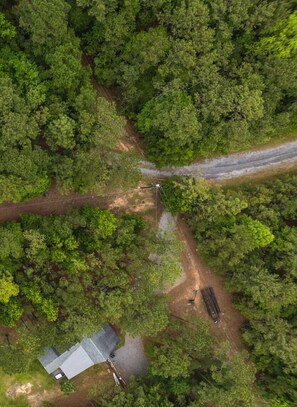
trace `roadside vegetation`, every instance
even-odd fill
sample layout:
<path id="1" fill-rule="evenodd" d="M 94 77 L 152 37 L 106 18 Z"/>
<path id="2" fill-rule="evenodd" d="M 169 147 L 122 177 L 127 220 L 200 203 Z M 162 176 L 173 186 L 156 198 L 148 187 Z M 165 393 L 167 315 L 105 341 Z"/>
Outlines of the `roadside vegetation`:
<path id="1" fill-rule="evenodd" d="M 194 180 L 190 178 L 183 178 L 167 181 L 163 186 L 166 198 L 164 202 L 173 213 L 182 213 L 191 227 L 197 242 L 199 250 L 213 268 L 226 279 L 226 288 L 233 293 L 235 305 L 245 317 L 247 321 L 242 330 L 242 337 L 250 352 L 258 370 L 257 381 L 266 397 L 278 400 L 286 405 L 294 406 L 297 401 L 296 364 L 296 324 L 297 286 L 296 282 L 297 234 L 297 176 L 292 174 L 257 184 L 244 184 L 233 188 L 211 187 L 203 180 Z"/>

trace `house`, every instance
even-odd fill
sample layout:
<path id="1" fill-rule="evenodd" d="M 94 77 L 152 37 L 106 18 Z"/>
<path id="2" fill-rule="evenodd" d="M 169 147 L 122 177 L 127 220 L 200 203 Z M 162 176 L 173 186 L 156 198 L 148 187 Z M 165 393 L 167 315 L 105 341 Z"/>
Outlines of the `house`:
<path id="1" fill-rule="evenodd" d="M 119 338 L 109 324 L 105 324 L 103 328 L 98 332 L 94 334 L 91 338 L 86 337 L 81 342 L 76 344 L 62 354 L 58 354 L 54 348 L 46 349 L 45 354 L 39 358 L 39 360 L 47 372 L 53 375 L 57 380 L 65 376 L 69 379 L 71 379 L 95 364 L 103 363 L 107 361 L 119 342 Z"/>

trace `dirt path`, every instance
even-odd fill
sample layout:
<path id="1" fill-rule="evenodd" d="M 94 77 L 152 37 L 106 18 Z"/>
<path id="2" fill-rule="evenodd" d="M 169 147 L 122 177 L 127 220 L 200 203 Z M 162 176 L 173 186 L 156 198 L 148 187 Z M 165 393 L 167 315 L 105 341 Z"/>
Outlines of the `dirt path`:
<path id="1" fill-rule="evenodd" d="M 144 159 L 144 150 L 142 145 L 140 141 L 141 137 L 134 127 L 130 120 L 126 118 L 126 122 L 123 133 L 123 138 L 118 144 L 118 148 L 124 151 L 135 150 Z M 118 104 L 118 100 L 115 91 L 111 89 L 107 88 L 100 84 L 93 78 L 92 82 L 99 96 L 106 98 L 109 102 Z"/>
<path id="2" fill-rule="evenodd" d="M 104 196 L 98 196 L 90 194 L 85 194 L 81 195 L 77 193 L 71 193 L 63 196 L 54 185 L 46 196 L 36 197 L 27 202 L 19 203 L 6 203 L 0 205 L 0 221 L 17 220 L 22 214 L 29 213 L 33 213 L 46 216 L 51 214 L 60 215 L 66 214 L 73 208 L 78 208 L 87 205 L 104 209 L 109 209 L 116 213 L 126 212 L 145 213 L 154 209 L 154 200 L 152 197 L 152 191 L 148 189 L 141 189 L 141 183 L 138 187 L 125 191 L 120 191 L 104 194 Z"/>
<path id="3" fill-rule="evenodd" d="M 33 213 L 41 215 L 48 215 L 52 214 L 61 215 L 67 213 L 72 208 L 80 207 L 84 205 L 88 205 L 104 207 L 106 206 L 106 199 L 105 199 L 88 194 L 84 195 L 73 193 L 66 195 L 62 195 L 57 191 L 55 187 L 52 187 L 47 196 L 43 196 L 31 199 L 30 201 L 21 203 L 5 203 L 0 205 L 0 221 L 17 220 L 21 214 L 29 213 Z"/>
<path id="4" fill-rule="evenodd" d="M 123 139 L 118 143 L 118 148 L 124 151 L 135 150 L 143 160 L 145 156 L 144 152 L 144 148 L 142 142 L 141 143 L 142 138 L 135 128 L 130 120 L 126 118 L 126 122 L 123 133 Z M 114 88 L 108 88 L 100 84 L 93 75 L 92 82 L 94 87 L 97 91 L 98 95 L 107 99 L 110 103 L 114 103 L 119 107 L 120 100 Z M 94 66 L 93 59 L 84 52 L 82 61 L 85 66 L 90 66 L 93 70 Z"/>
<path id="5" fill-rule="evenodd" d="M 144 147 L 142 141 L 142 137 L 136 130 L 131 120 L 127 120 L 122 139 L 118 146 L 119 149 L 126 151 L 133 149 L 139 154 L 142 160 L 140 164 L 140 170 L 145 175 L 154 178 L 162 178 L 174 175 L 186 175 L 199 176 L 208 179 L 223 180 L 236 178 L 264 171 L 291 166 L 297 164 L 297 141 L 286 142 L 276 146 L 264 148 L 260 146 L 256 149 L 247 152 L 232 154 L 218 158 L 209 159 L 186 166 L 160 169 L 156 168 L 154 163 L 145 161 Z M 110 102 L 114 102 L 119 106 L 120 101 L 117 94 L 114 89 L 108 88 L 102 85 L 93 76 L 93 84 L 99 95 L 105 98 Z M 93 67 L 93 61 L 88 55 L 84 54 L 83 59 L 84 65 Z"/>
<path id="6" fill-rule="evenodd" d="M 168 292 L 172 299 L 170 303 L 170 310 L 173 315 L 180 317 L 185 317 L 188 315 L 197 313 L 202 317 L 211 322 L 210 327 L 214 333 L 219 339 L 223 337 L 229 341 L 233 351 L 239 351 L 244 349 L 240 336 L 240 329 L 244 321 L 243 316 L 233 307 L 231 294 L 226 291 L 224 287 L 223 280 L 209 268 L 205 264 L 197 252 L 196 243 L 190 230 L 183 219 L 179 218 L 177 222 L 178 233 L 185 245 L 185 249 L 182 255 L 182 264 L 186 274 L 186 280 Z M 195 309 L 188 301 L 194 297 L 193 290 L 202 288 L 208 286 L 212 286 L 217 297 L 222 312 L 221 321 L 218 325 L 214 324 L 206 312 L 200 292 L 195 301 Z"/>
<path id="7" fill-rule="evenodd" d="M 218 328 L 212 324 L 214 329 L 224 332 L 224 336 L 230 340 L 231 344 L 233 343 L 237 349 L 242 349 L 239 330 L 244 318 L 234 308 L 231 301 L 231 294 L 227 293 L 224 288 L 222 279 L 208 268 L 199 257 L 196 250 L 196 245 L 191 232 L 184 221 L 179 218 L 177 223 L 179 234 L 185 246 L 185 250 L 182 256 L 182 262 L 184 274 L 171 291 L 167 291 L 172 298 L 170 305 L 170 309 L 172 314 L 179 316 L 194 312 L 196 312 L 188 302 L 189 299 L 193 298 L 193 290 L 201 288 L 205 286 L 213 286 L 223 313 L 222 318 L 222 322 Z M 109 208 L 116 212 L 128 212 L 145 213 L 146 211 L 155 212 L 155 206 L 154 191 L 146 189 L 137 189 L 126 192 L 118 192 L 100 197 L 93 195 L 81 195 L 74 193 L 65 196 L 61 195 L 53 186 L 47 196 L 35 198 L 28 202 L 16 204 L 11 203 L 0 205 L 0 221 L 4 221 L 18 219 L 22 213 L 34 213 L 42 215 L 48 215 L 52 214 L 61 215 L 67 213 L 73 208 L 77 208 L 85 205 L 98 206 L 102 208 Z M 196 300 L 197 312 L 207 319 L 210 320 L 206 312 L 200 294 Z M 159 202 L 158 209 L 158 218 L 160 218 L 162 208 Z M 151 218 L 156 215 L 151 213 Z"/>

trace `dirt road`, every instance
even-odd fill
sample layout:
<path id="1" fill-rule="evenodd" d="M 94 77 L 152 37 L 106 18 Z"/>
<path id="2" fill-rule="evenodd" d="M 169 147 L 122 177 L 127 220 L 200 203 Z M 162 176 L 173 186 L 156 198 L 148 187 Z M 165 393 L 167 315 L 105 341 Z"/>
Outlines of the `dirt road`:
<path id="1" fill-rule="evenodd" d="M 144 213 L 154 208 L 154 200 L 152 197 L 152 191 L 148 189 L 143 189 L 138 187 L 125 191 L 119 191 L 105 194 L 102 197 L 90 194 L 83 194 L 71 193 L 63 196 L 54 185 L 46 196 L 36 197 L 27 202 L 19 203 L 5 203 L 0 205 L 0 221 L 17 220 L 22 214 L 29 213 L 33 213 L 41 215 L 62 215 L 67 213 L 73 208 L 78 208 L 87 205 L 98 207 L 103 209 L 108 208 L 116 213 L 125 212 L 129 212 Z"/>
<path id="2" fill-rule="evenodd" d="M 167 293 L 171 296 L 170 309 L 171 313 L 175 316 L 185 318 L 189 315 L 197 313 L 203 318 L 210 322 L 210 328 L 214 333 L 218 340 L 224 339 L 230 342 L 230 345 L 233 351 L 239 351 L 244 349 L 240 336 L 240 329 L 244 321 L 243 317 L 234 307 L 232 303 L 232 295 L 225 290 L 223 280 L 209 268 L 206 265 L 197 252 L 197 245 L 189 228 L 183 219 L 179 217 L 177 224 L 178 232 L 181 238 L 184 243 L 185 249 L 182 255 L 182 262 L 183 268 L 186 274 L 186 279 L 180 285 L 176 286 Z M 196 298 L 194 308 L 188 301 L 194 297 L 193 290 L 202 288 L 208 286 L 212 286 L 217 297 L 222 313 L 220 323 L 216 326 L 207 314 L 200 292 Z"/>

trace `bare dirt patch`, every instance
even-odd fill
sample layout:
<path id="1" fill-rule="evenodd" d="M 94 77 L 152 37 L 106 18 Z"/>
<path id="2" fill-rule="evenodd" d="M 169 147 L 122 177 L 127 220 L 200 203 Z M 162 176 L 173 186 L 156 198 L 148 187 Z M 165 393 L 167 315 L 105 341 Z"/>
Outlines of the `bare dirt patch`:
<path id="1" fill-rule="evenodd" d="M 103 385 L 114 386 L 114 381 L 112 376 L 112 372 L 107 364 L 99 364 L 101 365 L 96 365 L 77 376 L 72 380 L 76 389 L 75 393 L 66 396 L 61 390 L 58 382 L 52 384 L 50 388 L 45 388 L 43 382 L 35 376 L 32 376 L 32 380 L 27 382 L 13 382 L 13 378 L 9 377 L 6 383 L 7 388 L 6 393 L 6 397 L 12 400 L 16 400 L 21 397 L 27 401 L 30 407 L 42 407 L 43 402 L 46 401 L 51 402 L 56 407 L 89 407 L 89 393 L 92 387 L 104 383 Z"/>
<path id="2" fill-rule="evenodd" d="M 15 384 L 9 387 L 7 391 L 6 392 L 6 396 L 12 399 L 14 399 L 22 395 L 27 395 L 31 393 L 33 385 L 29 382 L 30 383 L 20 384 Z"/>
<path id="3" fill-rule="evenodd" d="M 169 307 L 172 315 L 183 318 L 189 315 L 196 313 L 211 322 L 210 326 L 217 338 L 224 338 L 229 341 L 233 351 L 239 351 L 244 349 L 240 336 L 240 329 L 244 321 L 243 316 L 234 307 L 232 303 L 232 295 L 225 290 L 223 279 L 212 271 L 198 255 L 196 243 L 190 230 L 183 219 L 179 218 L 177 223 L 178 227 L 178 232 L 185 245 L 185 249 L 181 257 L 183 266 L 186 276 L 186 280 L 168 292 L 171 298 Z M 208 286 L 213 287 L 222 311 L 221 322 L 217 325 L 214 324 L 206 311 L 200 292 L 195 300 L 195 306 L 190 304 L 189 300 L 194 298 L 194 290 L 203 288 Z"/>
<path id="4" fill-rule="evenodd" d="M 87 407 L 89 404 L 89 392 L 92 386 L 95 386 L 101 382 L 111 380 L 113 381 L 112 377 L 112 373 L 110 369 L 107 364 L 94 366 L 81 374 L 72 380 L 77 390 L 76 392 L 70 395 L 63 395 L 54 399 L 50 400 L 56 407 Z"/>
<path id="5" fill-rule="evenodd" d="M 119 150 L 128 151 L 134 150 L 142 157 L 144 157 L 144 148 L 141 142 L 140 143 L 141 138 L 140 134 L 136 130 L 130 119 L 126 119 L 126 123 L 123 132 L 123 136 L 121 141 L 118 145 Z M 119 99 L 115 90 L 116 89 L 108 88 L 100 84 L 99 84 L 95 78 L 93 78 L 93 84 L 99 96 L 106 98 L 110 102 L 119 105 Z"/>
<path id="6" fill-rule="evenodd" d="M 120 195 L 117 195 L 109 199 L 108 204 L 108 208 L 113 211 L 117 212 L 126 211 L 130 211 L 136 213 L 142 213 L 154 209 L 155 203 L 153 197 L 153 191 L 149 189 L 142 189 L 140 185 L 139 188 L 133 191 L 129 192 L 124 192 Z"/>
<path id="7" fill-rule="evenodd" d="M 25 383 L 15 383 L 9 386 L 6 392 L 7 398 L 14 400 L 22 396 L 26 399 L 30 407 L 41 407 L 44 400 L 49 401 L 62 394 L 62 393 L 58 387 L 49 390 L 41 389 L 37 385 L 30 382 Z"/>
<path id="8" fill-rule="evenodd" d="M 76 193 L 71 193 L 66 195 L 62 195 L 55 186 L 52 186 L 47 195 L 34 198 L 27 202 L 17 203 L 5 203 L 0 205 L 0 221 L 14 220 L 19 219 L 20 215 L 26 213 L 35 213 L 41 215 L 48 215 L 52 214 L 61 215 L 68 212 L 71 208 L 80 207 L 84 205 L 101 206 L 106 206 L 106 199 L 90 194 L 81 195 Z"/>
<path id="9" fill-rule="evenodd" d="M 130 190 L 126 191 L 115 191 L 104 195 L 104 197 L 93 194 L 86 194 L 70 193 L 66 195 L 61 194 L 55 185 L 52 186 L 47 195 L 34 198 L 27 202 L 17 203 L 8 203 L 0 204 L 0 221 L 17 220 L 21 214 L 29 213 L 33 213 L 45 216 L 53 214 L 56 215 L 62 215 L 67 213 L 74 208 L 78 208 L 87 205 L 104 209 L 109 209 L 117 213 L 133 212 L 136 213 L 144 212 L 154 208 L 154 201 L 152 198 L 152 191 L 148 189 L 141 189 L 141 185 Z"/>

